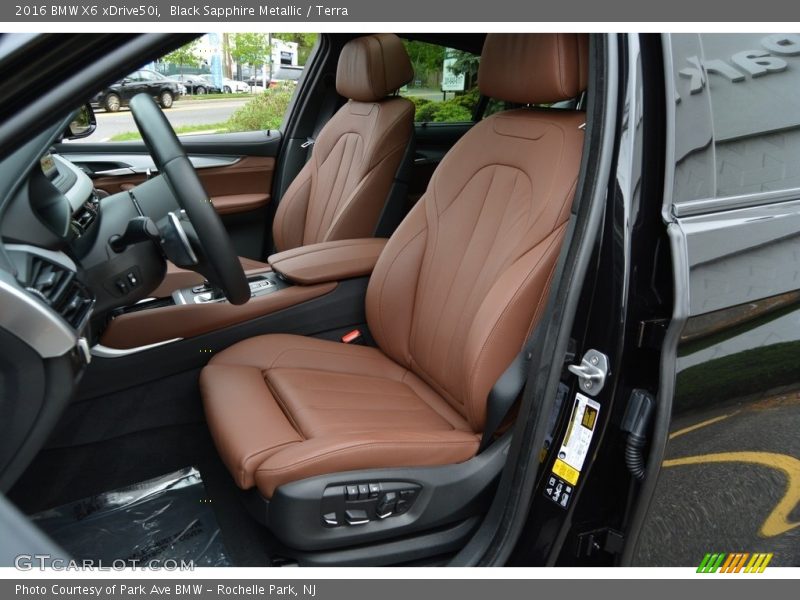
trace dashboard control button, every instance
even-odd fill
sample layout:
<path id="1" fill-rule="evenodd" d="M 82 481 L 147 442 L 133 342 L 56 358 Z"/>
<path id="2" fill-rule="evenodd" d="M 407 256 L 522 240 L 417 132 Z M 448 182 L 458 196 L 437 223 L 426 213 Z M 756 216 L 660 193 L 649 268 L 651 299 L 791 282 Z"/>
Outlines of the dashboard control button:
<path id="1" fill-rule="evenodd" d="M 339 524 L 336 512 L 331 512 L 323 515 L 323 522 L 327 525 L 333 527 L 338 526 Z"/>
<path id="2" fill-rule="evenodd" d="M 346 492 L 347 500 L 357 500 L 359 495 L 359 490 L 357 485 L 346 485 Z"/>

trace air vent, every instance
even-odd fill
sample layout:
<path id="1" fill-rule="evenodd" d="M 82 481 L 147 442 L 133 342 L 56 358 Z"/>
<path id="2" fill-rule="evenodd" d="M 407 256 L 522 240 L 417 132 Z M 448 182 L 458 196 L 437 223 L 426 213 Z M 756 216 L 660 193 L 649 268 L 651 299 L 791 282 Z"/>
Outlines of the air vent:
<path id="1" fill-rule="evenodd" d="M 97 217 L 99 201 L 96 197 L 84 203 L 73 215 L 71 221 L 71 227 L 73 234 L 77 237 L 82 236 L 90 227 L 94 222 Z"/>
<path id="2" fill-rule="evenodd" d="M 83 284 L 77 280 L 74 272 L 56 263 L 35 255 L 30 255 L 27 275 L 23 283 L 27 291 L 47 304 L 55 310 L 73 327 L 78 331 L 82 328 L 93 304 L 93 299 L 91 294 Z"/>

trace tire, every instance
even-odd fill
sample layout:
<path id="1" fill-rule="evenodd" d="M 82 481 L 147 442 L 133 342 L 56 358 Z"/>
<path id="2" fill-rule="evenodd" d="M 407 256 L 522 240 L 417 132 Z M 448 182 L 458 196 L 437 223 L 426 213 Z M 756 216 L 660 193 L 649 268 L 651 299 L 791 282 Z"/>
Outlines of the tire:
<path id="1" fill-rule="evenodd" d="M 228 86 L 224 86 L 223 89 L 223 93 L 227 94 L 231 94 L 232 93 L 232 89 Z"/>
<path id="2" fill-rule="evenodd" d="M 165 109 L 172 107 L 174 100 L 173 94 L 169 90 L 165 90 L 160 93 L 159 98 L 159 103 L 162 108 Z"/>
<path id="3" fill-rule="evenodd" d="M 205 87 L 203 86 L 197 86 L 194 91 L 195 95 L 205 95 L 207 91 Z"/>
<path id="4" fill-rule="evenodd" d="M 121 107 L 121 101 L 120 96 L 114 93 L 109 93 L 105 98 L 103 103 L 104 107 L 107 112 L 118 112 Z"/>

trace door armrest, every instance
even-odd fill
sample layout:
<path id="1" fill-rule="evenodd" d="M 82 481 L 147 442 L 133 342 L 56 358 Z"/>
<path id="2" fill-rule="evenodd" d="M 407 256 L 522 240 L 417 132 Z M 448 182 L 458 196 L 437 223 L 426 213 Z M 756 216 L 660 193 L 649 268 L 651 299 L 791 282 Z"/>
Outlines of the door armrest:
<path id="1" fill-rule="evenodd" d="M 309 285 L 319 283 L 337 281 L 370 275 L 388 239 L 382 238 L 364 238 L 320 243 L 299 247 L 272 255 L 267 259 L 273 270 L 292 282 L 301 285 Z"/>

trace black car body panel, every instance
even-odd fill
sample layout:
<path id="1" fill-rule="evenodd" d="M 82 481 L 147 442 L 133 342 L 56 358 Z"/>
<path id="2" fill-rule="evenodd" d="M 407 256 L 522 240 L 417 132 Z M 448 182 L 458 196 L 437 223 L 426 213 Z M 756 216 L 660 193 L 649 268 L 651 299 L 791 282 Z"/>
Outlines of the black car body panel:
<path id="1" fill-rule="evenodd" d="M 672 195 L 666 196 L 679 249 L 684 253 L 686 268 L 678 293 L 682 295 L 687 317 L 677 346 L 672 418 L 660 476 L 633 560 L 634 564 L 697 565 L 708 552 L 772 553 L 771 565 L 795 566 L 800 562 L 800 521 L 798 514 L 800 471 L 800 279 L 800 110 L 795 100 L 800 77 L 797 34 L 679 34 L 665 37 L 667 97 L 674 97 L 672 155 L 667 158 L 667 170 L 674 172 Z"/>

